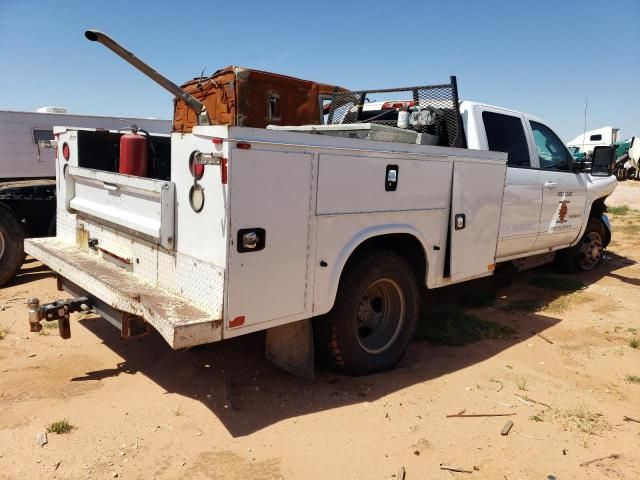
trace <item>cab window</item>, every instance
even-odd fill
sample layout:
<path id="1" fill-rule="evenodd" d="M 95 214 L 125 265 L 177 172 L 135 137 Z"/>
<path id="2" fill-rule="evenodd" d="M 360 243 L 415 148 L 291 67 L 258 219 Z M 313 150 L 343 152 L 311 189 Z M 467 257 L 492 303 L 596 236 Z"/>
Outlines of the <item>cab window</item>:
<path id="1" fill-rule="evenodd" d="M 571 155 L 561 140 L 546 126 L 537 122 L 532 121 L 530 122 L 537 149 L 540 166 L 541 169 L 567 171 L 571 171 Z"/>
<path id="2" fill-rule="evenodd" d="M 482 116 L 488 143 L 489 150 L 494 151 L 504 152 L 508 154 L 508 160 L 507 165 L 514 167 L 530 167 L 530 159 L 529 150 L 522 122 L 518 117 L 485 111 Z"/>

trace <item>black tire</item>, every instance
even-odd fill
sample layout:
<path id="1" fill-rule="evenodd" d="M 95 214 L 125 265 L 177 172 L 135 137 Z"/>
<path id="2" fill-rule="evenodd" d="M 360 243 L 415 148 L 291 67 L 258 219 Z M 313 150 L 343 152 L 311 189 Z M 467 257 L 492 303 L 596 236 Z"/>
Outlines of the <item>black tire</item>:
<path id="1" fill-rule="evenodd" d="M 12 214 L 4 208 L 0 207 L 0 287 L 13 278 L 24 262 L 25 257 L 24 250 L 24 233 L 20 225 Z"/>
<path id="2" fill-rule="evenodd" d="M 573 247 L 558 252 L 556 259 L 558 265 L 563 272 L 568 273 L 573 273 L 583 271 L 589 271 L 595 268 L 601 261 L 604 253 L 606 234 L 605 227 L 601 220 L 594 217 L 590 217 L 587 226 L 583 235 L 579 242 Z"/>
<path id="3" fill-rule="evenodd" d="M 315 323 L 320 353 L 337 370 L 354 375 L 365 375 L 390 369 L 402 358 L 413 336 L 418 316 L 419 304 L 419 293 L 416 276 L 406 259 L 392 252 L 384 250 L 370 250 L 359 255 L 351 261 L 343 273 L 333 308 L 329 313 L 316 319 Z"/>

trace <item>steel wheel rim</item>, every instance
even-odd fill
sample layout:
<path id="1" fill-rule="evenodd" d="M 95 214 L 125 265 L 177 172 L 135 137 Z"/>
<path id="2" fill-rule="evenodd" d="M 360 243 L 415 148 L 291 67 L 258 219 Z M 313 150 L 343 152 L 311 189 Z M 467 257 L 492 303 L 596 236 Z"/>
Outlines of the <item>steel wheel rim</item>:
<path id="1" fill-rule="evenodd" d="M 361 348 L 369 354 L 378 354 L 388 349 L 396 340 L 404 323 L 406 307 L 405 297 L 399 284 L 393 280 L 386 277 L 375 281 L 367 288 L 360 301 L 357 313 L 356 324 L 356 337 Z"/>
<path id="2" fill-rule="evenodd" d="M 1 230 L 0 233 L 0 259 L 4 256 L 5 246 L 5 242 L 4 235 Z"/>
<path id="3" fill-rule="evenodd" d="M 599 233 L 595 232 L 588 232 L 585 236 L 581 244 L 579 252 L 579 257 L 578 259 L 580 267 L 584 270 L 590 270 L 598 264 L 602 257 L 604 249 L 602 239 Z"/>

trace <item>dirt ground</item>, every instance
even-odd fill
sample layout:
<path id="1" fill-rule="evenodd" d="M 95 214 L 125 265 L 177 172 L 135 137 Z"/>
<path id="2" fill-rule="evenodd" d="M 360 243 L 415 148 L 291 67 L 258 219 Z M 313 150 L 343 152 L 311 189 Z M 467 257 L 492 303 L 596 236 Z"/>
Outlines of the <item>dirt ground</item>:
<path id="1" fill-rule="evenodd" d="M 59 298 L 54 277 L 39 263 L 28 260 L 14 283 L 0 290 L 0 478 L 247 479 L 399 479 L 402 466 L 408 479 L 640 479 L 640 424 L 624 417 L 640 418 L 640 348 L 640 212 L 613 214 L 614 240 L 602 265 L 592 272 L 575 276 L 586 287 L 570 293 L 543 287 L 554 272 L 549 266 L 520 274 L 486 306 L 467 308 L 467 313 L 511 327 L 515 334 L 459 346 L 415 340 L 400 367 L 390 372 L 355 379 L 321 370 L 315 381 L 304 381 L 281 371 L 263 358 L 263 337 L 259 334 L 180 352 L 171 351 L 157 334 L 123 343 L 114 327 L 91 315 L 78 315 L 72 323 L 72 339 L 60 340 L 55 329 L 44 329 L 42 334 L 29 333 L 25 301 L 32 295 L 44 300 Z M 640 182 L 624 182 L 607 203 L 624 204 L 640 210 Z M 66 434 L 48 433 L 48 443 L 40 448 L 35 436 L 53 422 L 65 419 L 74 427 Z M 427 302 L 444 302 L 452 292 L 429 292 Z M 464 410 L 464 414 L 505 414 L 509 416 L 446 417 Z M 441 464 L 463 468 L 471 473 L 455 473 L 439 469 Z M 514 426 L 506 437 L 499 433 L 509 419 Z"/>

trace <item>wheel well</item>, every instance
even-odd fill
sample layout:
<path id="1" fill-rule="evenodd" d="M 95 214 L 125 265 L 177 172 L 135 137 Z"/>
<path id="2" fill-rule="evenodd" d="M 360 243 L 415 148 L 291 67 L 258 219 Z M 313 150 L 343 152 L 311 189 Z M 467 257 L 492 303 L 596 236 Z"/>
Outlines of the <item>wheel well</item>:
<path id="1" fill-rule="evenodd" d="M 420 285 L 424 285 L 426 281 L 427 263 L 426 255 L 423 247 L 421 243 L 415 236 L 405 233 L 399 233 L 376 236 L 368 239 L 361 243 L 351 254 L 345 265 L 343 272 L 364 253 L 373 249 L 382 249 L 394 252 L 398 255 L 406 258 L 414 272 Z"/>
<path id="2" fill-rule="evenodd" d="M 593 217 L 600 219 L 602 214 L 607 211 L 607 208 L 605 204 L 605 198 L 597 198 L 593 203 L 591 207 L 590 215 L 588 216 Z"/>

